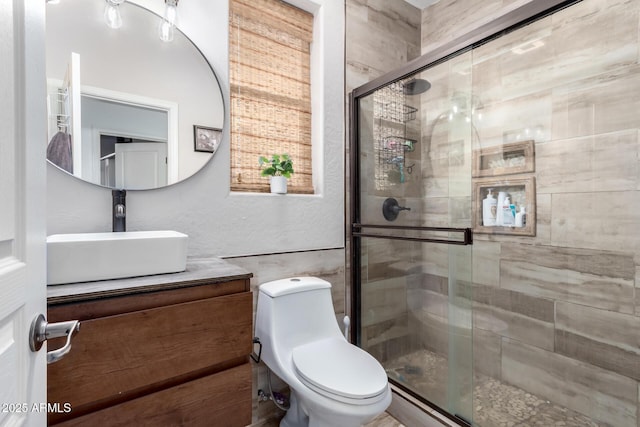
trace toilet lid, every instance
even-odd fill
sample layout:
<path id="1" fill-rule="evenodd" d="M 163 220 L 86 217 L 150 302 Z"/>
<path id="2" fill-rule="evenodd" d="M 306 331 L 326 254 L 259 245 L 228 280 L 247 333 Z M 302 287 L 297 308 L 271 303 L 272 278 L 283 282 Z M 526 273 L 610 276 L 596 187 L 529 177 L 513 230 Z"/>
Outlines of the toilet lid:
<path id="1" fill-rule="evenodd" d="M 388 384 L 387 376 L 381 365 L 370 354 L 342 339 L 334 338 L 329 338 L 297 347 L 292 351 L 293 362 L 299 379 L 304 383 L 321 392 L 354 399 L 365 399 L 377 396 L 387 390 Z"/>

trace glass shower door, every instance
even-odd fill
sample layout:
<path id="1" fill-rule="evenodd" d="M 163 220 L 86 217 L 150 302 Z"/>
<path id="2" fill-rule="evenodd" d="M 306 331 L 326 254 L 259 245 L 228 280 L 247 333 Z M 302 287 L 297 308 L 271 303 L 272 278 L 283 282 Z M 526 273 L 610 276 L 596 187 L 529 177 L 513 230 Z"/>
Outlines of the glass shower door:
<path id="1" fill-rule="evenodd" d="M 473 100 L 470 94 L 470 54 L 464 54 L 451 61 L 379 88 L 357 100 L 357 137 L 353 216 L 353 263 L 355 290 L 355 311 L 358 318 L 359 344 L 381 362 L 393 383 L 422 400 L 463 421 L 472 423 L 472 376 L 471 219 L 471 150 L 473 134 Z"/>

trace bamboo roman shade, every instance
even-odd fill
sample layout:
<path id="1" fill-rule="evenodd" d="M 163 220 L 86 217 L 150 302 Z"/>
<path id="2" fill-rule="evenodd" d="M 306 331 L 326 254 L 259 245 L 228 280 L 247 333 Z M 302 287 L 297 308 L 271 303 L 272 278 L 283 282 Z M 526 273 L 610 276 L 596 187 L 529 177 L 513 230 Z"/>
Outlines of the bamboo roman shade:
<path id="1" fill-rule="evenodd" d="M 290 154 L 295 172 L 289 182 L 288 191 L 294 193 L 313 193 L 311 151 L 310 47 L 312 41 L 313 15 L 279 0 L 230 0 L 230 9 L 231 169 L 231 190 L 236 191 L 262 192 L 269 191 L 269 178 L 260 176 L 258 158 L 262 155 L 270 158 L 272 154 Z"/>

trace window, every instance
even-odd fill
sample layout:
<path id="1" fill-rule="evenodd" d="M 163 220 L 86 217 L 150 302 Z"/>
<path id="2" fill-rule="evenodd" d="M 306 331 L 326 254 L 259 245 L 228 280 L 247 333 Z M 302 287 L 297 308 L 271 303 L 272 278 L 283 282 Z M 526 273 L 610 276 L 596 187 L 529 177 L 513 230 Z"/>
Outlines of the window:
<path id="1" fill-rule="evenodd" d="M 286 153 L 293 159 L 295 172 L 289 182 L 288 189 L 289 193 L 313 193 L 312 177 L 310 56 L 313 28 L 313 15 L 279 0 L 230 0 L 230 7 L 231 162 L 231 191 L 269 192 L 269 180 L 261 176 L 258 161 L 259 156 Z"/>

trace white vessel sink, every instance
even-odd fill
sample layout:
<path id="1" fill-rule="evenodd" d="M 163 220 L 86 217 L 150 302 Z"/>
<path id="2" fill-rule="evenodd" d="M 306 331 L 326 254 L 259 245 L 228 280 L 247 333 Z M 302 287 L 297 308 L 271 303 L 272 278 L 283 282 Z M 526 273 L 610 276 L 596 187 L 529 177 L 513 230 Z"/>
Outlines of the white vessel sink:
<path id="1" fill-rule="evenodd" d="M 184 271 L 186 267 L 187 247 L 188 235 L 174 231 L 135 231 L 131 232 L 95 233 L 63 234 L 47 236 L 47 284 L 51 285 L 149 275 Z"/>

